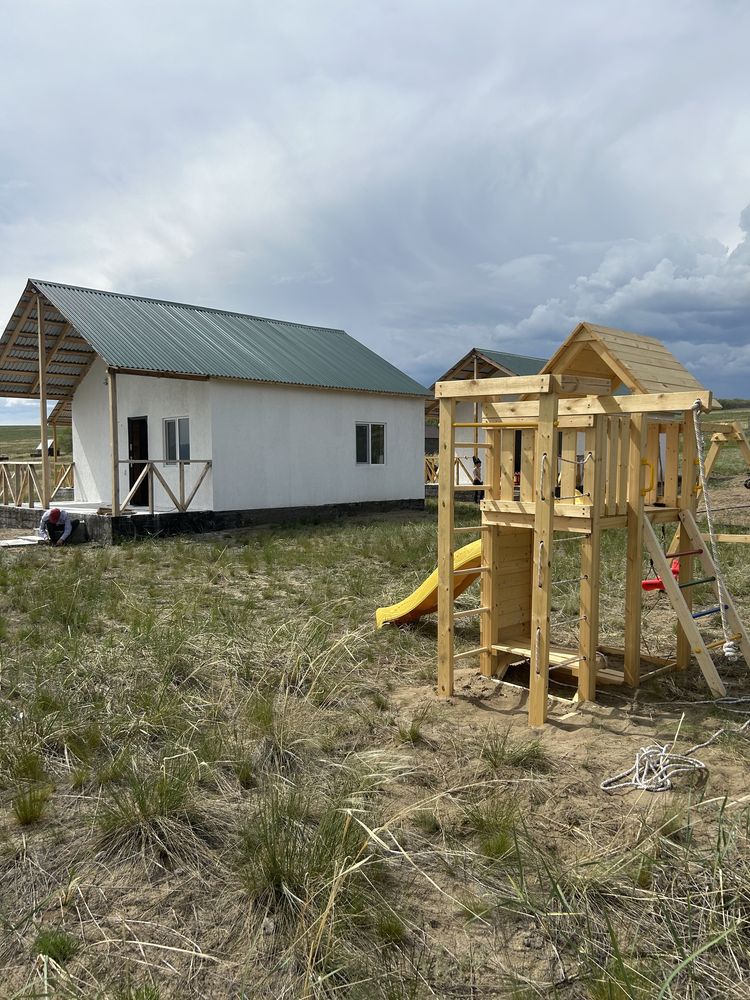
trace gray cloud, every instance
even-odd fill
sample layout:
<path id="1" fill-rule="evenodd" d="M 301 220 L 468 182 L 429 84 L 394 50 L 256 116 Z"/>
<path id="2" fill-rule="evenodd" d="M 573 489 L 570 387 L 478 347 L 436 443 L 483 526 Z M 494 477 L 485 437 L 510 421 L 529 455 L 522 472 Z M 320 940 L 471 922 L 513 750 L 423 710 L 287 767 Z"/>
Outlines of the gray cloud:
<path id="1" fill-rule="evenodd" d="M 682 2 L 616 4 L 532 2 L 523 5 L 435 0 L 264 4 L 234 0 L 109 3 L 41 1 L 4 10 L 5 57 L 0 73 L 0 311 L 4 322 L 29 275 L 341 326 L 426 382 L 475 344 L 546 355 L 584 318 L 660 336 L 719 393 L 750 395 L 748 381 L 750 128 L 746 95 L 750 81 L 745 49 L 750 12 L 745 4 Z M 2 409 L 3 417 L 36 411 L 16 403 Z"/>

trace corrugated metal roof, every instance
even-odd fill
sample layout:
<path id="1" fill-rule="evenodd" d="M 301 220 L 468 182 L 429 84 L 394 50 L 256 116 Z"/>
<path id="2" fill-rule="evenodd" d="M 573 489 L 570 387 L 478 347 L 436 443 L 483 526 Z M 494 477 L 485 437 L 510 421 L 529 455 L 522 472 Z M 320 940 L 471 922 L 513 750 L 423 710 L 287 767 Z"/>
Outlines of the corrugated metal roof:
<path id="1" fill-rule="evenodd" d="M 31 279 L 31 283 L 46 297 L 111 367 L 128 369 L 408 395 L 429 395 L 425 388 L 342 330 L 309 326 L 185 304 L 138 297 Z"/>
<path id="2" fill-rule="evenodd" d="M 527 356 L 478 348 L 478 352 L 494 362 L 509 370 L 515 375 L 522 376 L 538 374 L 546 364 L 548 360 Z"/>

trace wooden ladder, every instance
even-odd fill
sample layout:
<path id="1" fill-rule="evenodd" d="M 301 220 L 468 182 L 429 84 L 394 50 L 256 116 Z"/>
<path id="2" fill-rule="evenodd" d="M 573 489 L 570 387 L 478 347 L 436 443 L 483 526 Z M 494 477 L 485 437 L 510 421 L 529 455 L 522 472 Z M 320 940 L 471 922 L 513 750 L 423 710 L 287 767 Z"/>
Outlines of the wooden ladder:
<path id="1" fill-rule="evenodd" d="M 644 516 L 643 527 L 643 537 L 657 573 L 661 580 L 693 653 L 712 693 L 717 697 L 726 697 L 726 690 L 709 651 L 723 645 L 724 639 L 706 644 L 699 630 L 698 621 L 705 616 L 705 612 L 692 613 L 683 595 L 684 583 L 681 587 L 671 572 L 670 559 L 662 548 L 649 518 Z M 717 578 L 717 568 L 707 544 L 691 512 L 683 511 L 679 516 L 690 546 L 689 554 L 699 559 L 707 582 L 711 582 L 717 601 L 717 614 L 719 610 L 718 604 L 721 600 Z M 739 642 L 740 648 L 746 661 L 750 666 L 750 639 L 740 619 L 731 596 L 725 591 L 725 615 L 735 641 Z"/>

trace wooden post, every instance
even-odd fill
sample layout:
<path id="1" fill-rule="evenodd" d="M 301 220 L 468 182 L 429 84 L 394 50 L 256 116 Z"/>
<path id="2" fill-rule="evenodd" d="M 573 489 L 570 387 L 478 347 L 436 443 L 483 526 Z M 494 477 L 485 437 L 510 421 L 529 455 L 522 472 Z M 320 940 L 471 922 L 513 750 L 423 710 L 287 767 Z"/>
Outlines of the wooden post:
<path id="1" fill-rule="evenodd" d="M 36 299 L 38 343 L 40 419 L 42 476 L 40 503 L 45 509 L 49 507 L 50 497 L 50 485 L 48 443 L 46 356 L 46 335 L 44 322 L 42 296 L 37 294 Z"/>
<path id="2" fill-rule="evenodd" d="M 112 516 L 120 516 L 120 485 L 119 462 L 119 444 L 117 410 L 117 395 L 116 372 L 113 368 L 108 368 L 109 408 L 110 438 L 112 466 Z"/>
<path id="3" fill-rule="evenodd" d="M 630 425 L 627 511 L 627 554 L 625 608 L 624 669 L 624 682 L 635 689 L 640 684 L 640 654 L 641 632 L 643 524 L 645 473 L 647 468 L 644 463 L 647 438 L 646 418 L 643 413 L 631 414 Z"/>
<path id="4" fill-rule="evenodd" d="M 591 499 L 591 534 L 581 542 L 580 620 L 579 627 L 579 654 L 582 658 L 579 664 L 578 683 L 579 702 L 595 700 L 596 692 L 597 654 L 599 627 L 599 600 L 601 561 L 601 530 L 600 523 L 603 511 L 605 488 L 605 445 L 607 441 L 612 452 L 617 453 L 617 434 L 619 430 L 610 418 L 600 415 L 595 418 L 592 448 L 594 456 L 592 469 L 589 476 Z M 616 494 L 616 468 L 610 455 L 606 467 L 613 480 L 608 484 L 610 503 Z"/>
<path id="5" fill-rule="evenodd" d="M 454 636 L 453 629 L 453 612 L 454 594 L 453 557 L 454 499 L 453 466 L 455 438 L 454 422 L 456 405 L 454 399 L 441 399 L 439 401 L 439 461 L 438 484 L 438 657 L 437 680 L 438 696 L 442 698 L 452 697 L 454 688 L 453 671 Z"/>
<path id="6" fill-rule="evenodd" d="M 694 516 L 697 508 L 697 487 L 698 483 L 697 444 L 692 410 L 687 410 L 683 415 L 683 436 L 681 482 L 681 489 L 678 505 L 681 512 L 687 511 Z M 676 658 L 675 666 L 677 670 L 686 670 L 690 662 L 693 645 L 686 631 L 678 620 L 677 633 Z M 680 558 L 678 583 L 685 583 L 692 579 L 694 562 L 693 556 Z M 689 534 L 681 521 L 675 536 L 678 553 L 693 548 Z M 693 589 L 685 588 L 681 592 L 688 610 L 692 612 L 693 600 Z"/>
<path id="7" fill-rule="evenodd" d="M 557 413 L 557 395 L 551 393 L 540 396 L 534 483 L 536 495 L 534 533 L 531 616 L 530 693 L 529 697 L 528 720 L 530 726 L 541 726 L 546 722 L 549 661 L 549 622 L 551 598 L 551 550 L 553 539 L 554 509 L 554 493 L 557 475 L 557 432 L 554 425 Z"/>
<path id="8" fill-rule="evenodd" d="M 500 555 L 500 533 L 498 525 L 490 525 L 481 534 L 481 565 L 489 567 L 489 570 L 481 574 L 481 607 L 489 609 L 481 613 L 480 624 L 480 644 L 484 651 L 480 655 L 480 669 L 483 676 L 492 677 L 497 670 L 498 654 L 492 651 L 491 646 L 498 642 L 500 609 L 498 597 L 501 592 L 500 582 L 501 578 Z M 491 445 L 486 458 L 486 465 L 484 471 L 484 495 L 487 500 L 500 499 L 500 448 L 501 432 L 497 430 L 485 432 L 485 438 Z"/>

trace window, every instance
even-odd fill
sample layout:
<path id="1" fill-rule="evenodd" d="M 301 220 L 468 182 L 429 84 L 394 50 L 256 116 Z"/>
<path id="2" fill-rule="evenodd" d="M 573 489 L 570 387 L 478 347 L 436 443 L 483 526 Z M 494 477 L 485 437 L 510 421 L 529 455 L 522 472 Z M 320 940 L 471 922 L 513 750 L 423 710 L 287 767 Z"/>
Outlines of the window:
<path id="1" fill-rule="evenodd" d="M 190 456 L 189 419 L 184 416 L 179 418 L 169 418 L 164 420 L 164 446 L 165 462 L 174 463 L 180 460 L 188 461 Z"/>
<path id="2" fill-rule="evenodd" d="M 356 464 L 366 464 L 381 465 L 385 464 L 385 424 L 356 423 Z"/>

